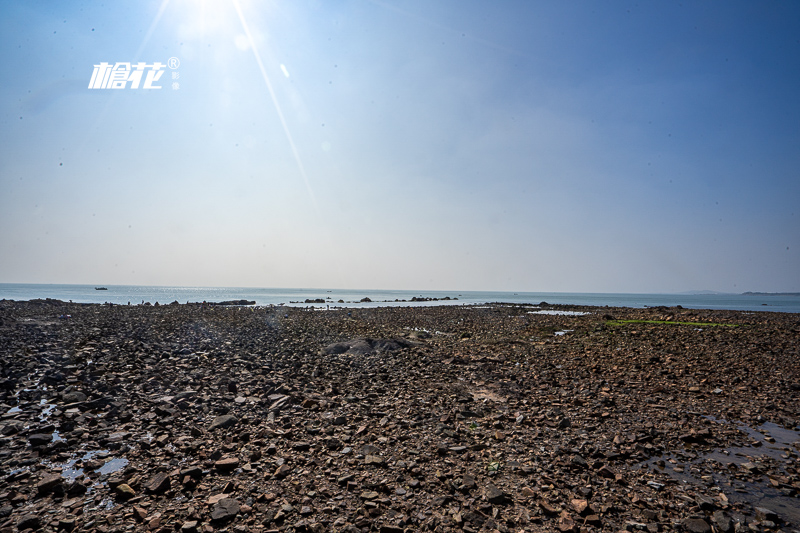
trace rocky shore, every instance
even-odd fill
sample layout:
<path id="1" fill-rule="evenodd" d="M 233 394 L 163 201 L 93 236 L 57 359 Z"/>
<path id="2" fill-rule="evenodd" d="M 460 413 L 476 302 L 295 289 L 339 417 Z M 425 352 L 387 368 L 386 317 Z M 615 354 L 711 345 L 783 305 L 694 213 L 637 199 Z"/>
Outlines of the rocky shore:
<path id="1" fill-rule="evenodd" d="M 800 531 L 800 315 L 711 311 L 666 308 L 639 309 L 504 305 L 319 310 L 208 305 L 119 306 L 70 304 L 51 300 L 24 302 L 0 301 L 0 531 L 140 531 L 167 532 L 254 531 L 439 532 L 634 531 Z"/>

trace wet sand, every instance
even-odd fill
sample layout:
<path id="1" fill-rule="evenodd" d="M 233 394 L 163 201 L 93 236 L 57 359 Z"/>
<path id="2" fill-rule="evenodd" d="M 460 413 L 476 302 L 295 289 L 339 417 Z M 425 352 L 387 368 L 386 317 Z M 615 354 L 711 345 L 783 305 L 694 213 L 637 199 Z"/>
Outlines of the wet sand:
<path id="1" fill-rule="evenodd" d="M 0 301 L 0 531 L 36 530 L 119 531 L 465 531 L 799 531 L 800 315 L 660 308 L 644 309 L 503 305 L 321 310 L 188 305 L 122 306 Z"/>

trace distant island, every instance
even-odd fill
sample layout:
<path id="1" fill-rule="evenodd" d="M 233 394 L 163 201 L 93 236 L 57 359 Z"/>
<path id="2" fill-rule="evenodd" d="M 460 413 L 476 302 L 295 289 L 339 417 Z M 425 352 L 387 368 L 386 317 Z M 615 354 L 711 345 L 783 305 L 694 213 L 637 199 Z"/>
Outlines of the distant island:
<path id="1" fill-rule="evenodd" d="M 792 296 L 796 297 L 800 296 L 800 293 L 796 292 L 745 292 L 741 295 L 750 296 Z"/>

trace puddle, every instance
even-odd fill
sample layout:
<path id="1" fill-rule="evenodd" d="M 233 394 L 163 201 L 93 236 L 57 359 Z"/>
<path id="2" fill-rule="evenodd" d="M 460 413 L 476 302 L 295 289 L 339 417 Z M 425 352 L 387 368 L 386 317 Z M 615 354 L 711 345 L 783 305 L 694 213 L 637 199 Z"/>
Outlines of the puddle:
<path id="1" fill-rule="evenodd" d="M 14 407 L 13 407 L 7 411 L 7 414 L 13 414 L 22 412 L 22 409 L 18 406 Z"/>
<path id="2" fill-rule="evenodd" d="M 552 315 L 561 316 L 583 316 L 591 313 L 585 312 L 572 311 L 560 310 L 539 310 L 537 311 L 528 311 L 528 314 Z"/>
<path id="3" fill-rule="evenodd" d="M 736 427 L 750 438 L 752 445 L 733 447 L 725 449 L 716 449 L 708 453 L 698 453 L 688 450 L 650 459 L 642 464 L 683 484 L 706 485 L 710 481 L 723 492 L 731 503 L 747 503 L 753 507 L 764 507 L 773 511 L 786 523 L 796 526 L 800 523 L 800 507 L 795 489 L 785 482 L 791 475 L 787 470 L 787 466 L 794 466 L 800 445 L 800 431 L 787 429 L 771 422 L 767 422 L 755 429 L 737 422 Z M 715 423 L 730 424 L 726 421 L 706 416 Z"/>
<path id="4" fill-rule="evenodd" d="M 110 474 L 115 473 L 122 470 L 128 465 L 129 461 L 124 458 L 113 458 L 106 462 L 101 468 L 96 471 L 102 474 Z"/>
<path id="5" fill-rule="evenodd" d="M 558 331 L 554 332 L 554 335 L 557 336 L 562 336 L 566 334 L 567 333 L 575 331 L 573 330 L 560 330 L 562 331 Z"/>
<path id="6" fill-rule="evenodd" d="M 48 404 L 46 399 L 40 400 L 40 405 L 43 409 L 39 416 L 40 421 L 45 421 L 57 406 L 53 404 Z"/>
<path id="7" fill-rule="evenodd" d="M 108 450 L 95 450 L 87 452 L 79 458 L 76 457 L 62 464 L 50 464 L 49 466 L 62 468 L 61 474 L 63 478 L 73 481 L 84 475 L 84 467 L 75 467 L 79 460 L 82 462 L 91 460 L 96 458 L 100 459 L 108 457 Z M 126 458 L 115 458 L 113 457 L 93 472 L 102 475 L 109 475 L 122 470 L 130 463 Z"/>

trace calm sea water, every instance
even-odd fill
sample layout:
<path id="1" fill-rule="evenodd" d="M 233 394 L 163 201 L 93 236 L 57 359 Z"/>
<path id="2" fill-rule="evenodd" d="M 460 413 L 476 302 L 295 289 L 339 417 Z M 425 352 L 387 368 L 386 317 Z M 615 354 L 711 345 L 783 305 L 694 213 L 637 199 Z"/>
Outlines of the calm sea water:
<path id="1" fill-rule="evenodd" d="M 476 291 L 418 291 L 307 289 L 176 287 L 108 285 L 106 290 L 96 290 L 95 286 L 83 285 L 28 284 L 0 284 L 0 299 L 25 300 L 50 298 L 83 303 L 139 304 L 143 302 L 166 304 L 172 302 L 216 302 L 241 299 L 256 301 L 257 305 L 308 305 L 289 303 L 321 298 L 332 306 L 367 307 L 394 305 L 455 305 L 500 302 L 537 304 L 544 301 L 554 304 L 624 307 L 681 306 L 687 308 L 785 312 L 800 313 L 800 296 L 779 295 L 705 294 L 623 294 L 601 293 L 496 292 Z M 458 300 L 421 303 L 397 302 L 393 300 L 409 300 L 414 296 L 437 298 L 451 297 Z M 359 303 L 365 297 L 371 298 L 372 303 Z"/>

